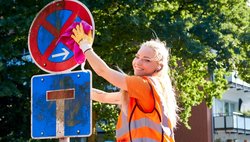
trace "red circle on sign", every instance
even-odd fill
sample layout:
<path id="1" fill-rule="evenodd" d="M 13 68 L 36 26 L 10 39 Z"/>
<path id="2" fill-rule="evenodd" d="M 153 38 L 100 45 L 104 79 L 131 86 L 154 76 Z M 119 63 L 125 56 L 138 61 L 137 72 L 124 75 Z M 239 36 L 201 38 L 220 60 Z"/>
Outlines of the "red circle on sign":
<path id="1" fill-rule="evenodd" d="M 62 62 L 53 62 L 49 60 L 49 58 L 52 54 L 56 46 L 56 43 L 61 34 L 78 18 L 85 21 L 92 26 L 93 30 L 93 37 L 94 35 L 94 21 L 92 16 L 90 12 L 87 7 L 83 4 L 77 1 L 69 0 L 61 0 L 57 1 L 54 1 L 45 6 L 37 15 L 33 21 L 29 31 L 29 35 L 28 40 L 29 51 L 36 65 L 41 69 L 47 72 L 52 73 L 65 72 L 70 71 L 79 65 L 77 63 L 74 58 L 75 57 L 72 57 Z M 49 22 L 48 22 L 46 18 L 51 14 L 56 13 L 62 10 L 68 10 L 72 12 L 72 13 L 64 23 L 61 28 L 62 29 L 59 29 Z M 40 49 L 39 50 L 38 39 L 39 29 L 41 29 L 41 27 L 45 29 L 54 37 L 51 41 L 50 43 L 42 53 Z M 60 21 L 61 19 L 55 19 L 55 24 L 58 20 Z M 67 47 L 72 51 L 73 51 L 72 47 Z"/>

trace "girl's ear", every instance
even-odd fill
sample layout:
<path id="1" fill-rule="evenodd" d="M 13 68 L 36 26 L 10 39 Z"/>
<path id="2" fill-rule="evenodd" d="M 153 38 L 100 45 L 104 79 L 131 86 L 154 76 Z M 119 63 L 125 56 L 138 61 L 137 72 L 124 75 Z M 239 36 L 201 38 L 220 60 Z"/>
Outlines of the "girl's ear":
<path id="1" fill-rule="evenodd" d="M 156 72 L 158 72 L 162 70 L 163 66 L 161 63 L 160 65 L 158 65 Z"/>
<path id="2" fill-rule="evenodd" d="M 159 65 L 157 69 L 157 70 L 161 70 L 162 66 Z"/>

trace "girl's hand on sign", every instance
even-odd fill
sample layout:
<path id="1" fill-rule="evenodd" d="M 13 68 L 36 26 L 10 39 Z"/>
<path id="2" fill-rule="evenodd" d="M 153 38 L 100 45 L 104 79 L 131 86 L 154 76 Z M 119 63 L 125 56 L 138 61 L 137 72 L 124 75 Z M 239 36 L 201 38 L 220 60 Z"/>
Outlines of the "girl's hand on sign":
<path id="1" fill-rule="evenodd" d="M 84 32 L 82 24 L 80 22 L 80 24 L 76 26 L 77 27 L 72 30 L 73 34 L 71 36 L 75 41 L 76 42 L 79 44 L 80 48 L 84 53 L 88 50 L 92 48 L 93 41 L 92 32 L 90 31 L 89 30 L 88 34 L 84 34 L 86 33 Z"/>

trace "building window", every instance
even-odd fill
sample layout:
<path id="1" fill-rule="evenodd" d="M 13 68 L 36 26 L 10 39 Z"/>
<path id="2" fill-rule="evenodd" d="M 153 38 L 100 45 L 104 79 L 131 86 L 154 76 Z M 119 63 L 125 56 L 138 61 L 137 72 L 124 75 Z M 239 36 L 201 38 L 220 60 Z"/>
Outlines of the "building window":
<path id="1" fill-rule="evenodd" d="M 230 115 L 234 114 L 233 113 L 233 112 L 237 112 L 237 103 L 235 102 L 228 101 L 215 99 L 215 103 L 213 107 L 213 112 L 215 116 Z"/>

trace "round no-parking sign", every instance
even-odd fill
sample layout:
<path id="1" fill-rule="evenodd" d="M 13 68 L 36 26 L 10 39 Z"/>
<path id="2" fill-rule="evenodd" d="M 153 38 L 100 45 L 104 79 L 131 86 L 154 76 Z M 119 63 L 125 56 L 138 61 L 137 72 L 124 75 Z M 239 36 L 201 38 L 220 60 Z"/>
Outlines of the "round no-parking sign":
<path id="1" fill-rule="evenodd" d="M 86 6 L 78 1 L 72 0 L 59 0 L 51 2 L 47 5 L 38 13 L 33 22 L 30 28 L 29 33 L 28 41 L 29 51 L 34 61 L 39 68 L 49 73 L 55 73 L 71 71 L 73 69 L 78 65 L 74 58 L 74 53 L 72 47 L 67 47 L 65 43 L 61 42 L 57 43 L 58 39 L 63 32 L 71 25 L 75 22 L 79 22 L 82 20 L 86 21 L 88 24 L 92 26 L 93 30 L 93 36 L 94 34 L 94 21 L 92 16 L 90 12 Z"/>

